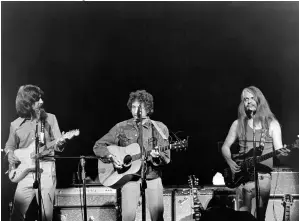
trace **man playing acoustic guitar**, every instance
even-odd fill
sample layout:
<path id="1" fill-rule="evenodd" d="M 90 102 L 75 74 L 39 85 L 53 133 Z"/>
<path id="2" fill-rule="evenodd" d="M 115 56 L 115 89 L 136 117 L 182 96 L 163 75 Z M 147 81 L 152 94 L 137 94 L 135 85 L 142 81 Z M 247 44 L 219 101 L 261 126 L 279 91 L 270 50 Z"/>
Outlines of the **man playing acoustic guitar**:
<path id="1" fill-rule="evenodd" d="M 236 181 L 237 191 L 240 201 L 240 210 L 251 212 L 252 206 L 251 204 L 252 200 L 255 196 L 255 185 L 252 174 L 252 166 L 249 161 L 245 161 L 251 158 L 252 160 L 253 142 L 253 134 L 255 134 L 255 143 L 257 155 L 261 155 L 258 152 L 262 153 L 262 155 L 273 152 L 273 148 L 283 155 L 287 155 L 288 149 L 283 148 L 280 125 L 271 111 L 267 102 L 262 92 L 254 86 L 251 86 L 242 90 L 241 101 L 238 111 L 238 119 L 233 122 L 222 148 L 222 153 L 232 173 L 232 176 L 229 185 L 233 186 Z M 260 220 L 265 220 L 265 214 L 270 193 L 271 183 L 271 170 L 273 166 L 273 155 L 267 159 L 260 158 L 261 160 L 257 165 L 259 188 L 260 197 L 259 208 Z M 238 155 L 238 157 L 232 156 L 230 148 L 238 138 L 240 149 Z M 224 178 L 227 184 L 228 177 L 227 173 L 224 173 Z M 242 174 L 242 176 L 238 176 L 238 174 Z M 245 177 L 245 179 L 240 179 Z"/>
<path id="2" fill-rule="evenodd" d="M 140 115 L 138 118 L 138 109 L 141 108 L 141 116 L 143 136 L 142 135 L 143 147 L 148 154 L 146 165 L 146 179 L 147 187 L 145 190 L 146 201 L 149 206 L 149 210 L 152 221 L 159 221 L 163 220 L 163 214 L 164 210 L 163 203 L 163 188 L 161 178 L 161 173 L 160 166 L 164 165 L 170 162 L 170 151 L 157 151 L 155 147 L 168 145 L 168 129 L 163 123 L 151 120 L 149 117 L 153 112 L 153 96 L 144 90 L 138 90 L 135 92 L 130 93 L 130 96 L 127 105 L 133 116 L 131 119 L 118 123 L 105 135 L 95 143 L 93 150 L 96 155 L 111 160 L 115 169 L 121 170 L 126 169 L 125 161 L 129 159 L 124 159 L 115 153 L 112 153 L 111 145 L 115 145 L 121 150 L 127 149 L 128 154 L 130 154 L 131 146 L 139 142 L 139 128 L 138 130 Z M 132 178 L 121 187 L 122 204 L 121 202 L 122 218 L 123 221 L 134 221 L 135 219 L 137 206 L 140 199 L 140 166 L 136 169 L 137 175 L 132 176 Z M 104 174 L 106 170 L 99 165 L 99 177 L 103 171 Z M 129 166 L 134 168 L 134 162 Z"/>
<path id="3" fill-rule="evenodd" d="M 38 87 L 33 85 L 24 85 L 19 88 L 16 99 L 16 110 L 19 117 L 11 123 L 9 137 L 5 147 L 5 151 L 8 156 L 10 167 L 16 167 L 18 163 L 22 162 L 21 158 L 28 157 L 27 161 L 33 161 L 34 165 L 35 160 L 30 158 L 32 152 L 28 153 L 27 152 L 31 147 L 34 155 L 36 126 L 38 126 L 39 143 L 44 144 L 62 137 L 55 115 L 46 112 L 41 107 L 43 103 L 41 96 L 43 95 L 43 91 Z M 53 210 L 54 194 L 56 185 L 55 164 L 53 158 L 48 160 L 40 160 L 40 167 L 42 171 L 41 175 L 42 215 L 43 220 L 52 221 Z M 32 187 L 35 180 L 35 175 L 34 170 L 24 175 L 24 176 L 18 183 L 15 193 L 14 200 L 14 206 L 12 216 L 12 221 L 18 221 L 25 220 L 25 214 L 32 200 L 37 193 L 37 189 Z M 54 150 L 59 151 L 55 144 L 54 147 L 44 151 L 49 155 L 54 155 Z M 24 156 L 20 153 L 27 153 Z M 17 151 L 19 154 L 17 157 Z"/>

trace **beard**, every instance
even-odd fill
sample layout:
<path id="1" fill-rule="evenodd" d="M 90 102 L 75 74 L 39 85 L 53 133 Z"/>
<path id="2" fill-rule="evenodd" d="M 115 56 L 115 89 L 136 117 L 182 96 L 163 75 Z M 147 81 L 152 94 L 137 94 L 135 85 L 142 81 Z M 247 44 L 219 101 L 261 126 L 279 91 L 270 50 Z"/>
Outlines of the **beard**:
<path id="1" fill-rule="evenodd" d="M 253 118 L 256 113 L 256 107 L 252 108 L 248 107 L 250 108 L 246 108 L 245 111 L 246 114 L 249 119 Z"/>

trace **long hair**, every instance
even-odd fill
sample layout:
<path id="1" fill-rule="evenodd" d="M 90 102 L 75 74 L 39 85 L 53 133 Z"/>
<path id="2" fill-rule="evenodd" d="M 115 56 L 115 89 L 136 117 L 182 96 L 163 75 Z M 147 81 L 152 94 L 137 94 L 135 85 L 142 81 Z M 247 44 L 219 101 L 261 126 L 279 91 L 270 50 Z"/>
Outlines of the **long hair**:
<path id="1" fill-rule="evenodd" d="M 245 139 L 246 127 L 248 120 L 244 105 L 244 92 L 247 91 L 252 94 L 254 95 L 254 100 L 255 100 L 257 104 L 257 108 L 254 119 L 254 123 L 260 122 L 262 126 L 263 129 L 269 129 L 269 125 L 272 120 L 276 120 L 275 116 L 274 115 L 271 111 L 267 101 L 261 90 L 254 86 L 249 86 L 251 87 L 244 88 L 241 94 L 241 101 L 239 105 L 238 112 L 238 136 Z"/>
<path id="2" fill-rule="evenodd" d="M 132 107 L 132 103 L 136 100 L 140 102 L 140 103 L 144 103 L 144 106 L 146 111 L 149 117 L 154 111 L 154 106 L 153 97 L 151 94 L 144 90 L 138 90 L 134 92 L 132 92 L 130 93 L 128 103 L 127 101 L 127 105 L 130 111 Z"/>
<path id="3" fill-rule="evenodd" d="M 43 94 L 43 92 L 38 86 L 32 85 L 24 85 L 19 88 L 16 99 L 16 110 L 18 115 L 23 118 L 30 118 L 35 114 L 33 109 L 32 106 L 35 102 L 39 101 L 39 100 Z"/>

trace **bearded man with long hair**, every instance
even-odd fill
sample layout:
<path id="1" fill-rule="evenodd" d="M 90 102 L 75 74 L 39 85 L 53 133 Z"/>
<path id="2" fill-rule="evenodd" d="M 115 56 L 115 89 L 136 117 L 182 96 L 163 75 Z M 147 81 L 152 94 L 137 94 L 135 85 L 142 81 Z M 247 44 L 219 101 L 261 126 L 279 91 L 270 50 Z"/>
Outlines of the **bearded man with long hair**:
<path id="1" fill-rule="evenodd" d="M 28 148 L 35 144 L 36 127 L 38 131 L 39 143 L 42 145 L 60 138 L 61 134 L 55 115 L 48 113 L 42 108 L 43 102 L 42 98 L 43 92 L 38 86 L 32 85 L 24 85 L 19 88 L 16 99 L 16 110 L 19 117 L 10 124 L 10 134 L 5 146 L 5 150 L 11 168 L 15 168 L 20 161 L 14 153 L 15 150 Z M 49 157 L 48 159 L 40 159 L 40 168 L 43 170 L 40 176 L 42 211 L 42 221 L 52 221 L 53 212 L 54 194 L 56 186 L 55 163 L 53 158 Z M 11 218 L 12 221 L 18 221 L 25 220 L 26 212 L 32 200 L 37 194 L 38 190 L 32 186 L 35 180 L 35 172 L 29 172 L 25 177 L 18 182 L 14 197 L 14 201 L 13 210 Z M 53 156 L 55 151 L 60 151 L 58 147 L 55 145 L 47 148 L 44 153 L 48 156 Z"/>
<path id="2" fill-rule="evenodd" d="M 222 153 L 233 174 L 239 172 L 240 172 L 240 166 L 233 160 L 230 148 L 235 141 L 238 140 L 240 149 L 239 148 L 238 157 L 245 161 L 249 155 L 247 153 L 254 148 L 254 146 L 262 148 L 262 154 L 266 154 L 275 150 L 279 150 L 280 154 L 287 155 L 288 150 L 283 147 L 281 135 L 281 128 L 279 123 L 271 111 L 267 101 L 261 91 L 256 86 L 251 86 L 244 89 L 241 94 L 241 101 L 238 110 L 238 119 L 234 121 L 230 128 L 229 132 L 222 147 Z M 271 173 L 273 166 L 273 158 L 270 158 L 257 164 L 257 167 L 260 199 L 259 200 L 259 215 L 260 220 L 265 220 L 265 215 L 270 194 L 271 182 Z M 255 204 L 251 205 L 252 200 L 255 196 L 255 183 L 253 179 L 251 179 L 247 182 L 240 185 L 237 189 L 237 193 L 239 196 L 239 206 L 241 211 L 245 211 L 252 212 L 253 215 L 256 215 Z M 255 146 L 253 140 L 253 136 L 255 136 Z"/>

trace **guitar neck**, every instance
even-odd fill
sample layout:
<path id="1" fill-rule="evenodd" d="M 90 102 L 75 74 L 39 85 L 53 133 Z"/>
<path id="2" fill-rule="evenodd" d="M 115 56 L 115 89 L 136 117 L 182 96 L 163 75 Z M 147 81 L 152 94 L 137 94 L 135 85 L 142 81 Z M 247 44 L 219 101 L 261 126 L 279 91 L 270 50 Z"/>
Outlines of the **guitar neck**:
<path id="1" fill-rule="evenodd" d="M 271 152 L 258 157 L 257 158 L 257 163 L 259 163 L 273 157 L 274 156 L 280 152 L 277 150 Z"/>
<path id="2" fill-rule="evenodd" d="M 274 156 L 280 152 L 277 150 L 270 152 L 261 156 L 258 156 L 256 159 L 256 163 L 259 163 L 273 157 Z M 253 166 L 254 162 L 253 163 L 253 158 L 249 158 L 251 159 L 248 159 L 244 162 L 248 165 L 247 166 L 251 167 L 249 166 Z"/>
<path id="3" fill-rule="evenodd" d="M 159 151 L 163 151 L 162 152 L 172 148 L 172 145 L 171 144 L 161 147 L 159 147 Z M 140 159 L 141 159 L 142 155 L 142 153 L 137 154 L 133 155 L 132 156 L 132 161 L 134 161 Z M 152 150 L 147 150 L 146 152 L 146 156 L 148 156 Z"/>
<path id="4" fill-rule="evenodd" d="M 56 140 L 54 140 L 50 142 L 45 145 L 43 145 L 43 146 L 39 148 L 39 152 L 43 152 L 44 150 L 49 148 L 50 147 L 54 146 L 56 144 Z"/>
<path id="5" fill-rule="evenodd" d="M 290 205 L 286 205 L 285 208 L 284 217 L 283 221 L 290 221 Z"/>
<path id="6" fill-rule="evenodd" d="M 198 205 L 199 209 L 200 209 L 199 212 L 202 211 L 204 211 L 204 209 L 201 203 L 198 198 L 198 192 L 197 188 L 192 188 L 193 197 L 194 201 L 194 206 Z"/>

